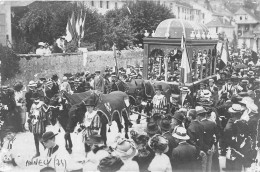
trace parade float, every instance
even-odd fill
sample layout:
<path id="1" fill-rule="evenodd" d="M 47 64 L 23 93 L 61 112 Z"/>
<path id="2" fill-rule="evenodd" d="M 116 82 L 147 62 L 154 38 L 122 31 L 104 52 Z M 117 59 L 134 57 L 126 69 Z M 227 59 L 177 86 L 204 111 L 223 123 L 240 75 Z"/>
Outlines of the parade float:
<path id="1" fill-rule="evenodd" d="M 161 77 L 160 82 L 164 82 L 170 85 L 173 90 L 177 90 L 176 94 L 179 94 L 180 89 L 177 89 L 184 86 L 189 88 L 191 90 L 197 90 L 199 83 L 208 81 L 208 79 L 216 77 L 216 71 L 217 55 L 216 50 L 218 41 L 218 37 L 217 33 L 211 34 L 205 25 L 185 20 L 175 19 L 166 19 L 159 24 L 155 32 L 151 33 L 145 32 L 145 37 L 143 40 L 144 47 L 143 70 L 143 78 L 147 80 L 156 75 Z M 190 72 L 187 80 L 183 81 L 184 70 L 181 66 L 183 48 L 183 44 L 185 44 L 190 68 Z M 185 43 L 183 43 L 183 38 L 184 36 Z"/>

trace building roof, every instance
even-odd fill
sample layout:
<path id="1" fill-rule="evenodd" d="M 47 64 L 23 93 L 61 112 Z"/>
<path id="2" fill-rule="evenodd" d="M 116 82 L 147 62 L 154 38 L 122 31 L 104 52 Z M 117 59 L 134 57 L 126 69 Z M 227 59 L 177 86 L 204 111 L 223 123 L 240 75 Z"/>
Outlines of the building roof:
<path id="1" fill-rule="evenodd" d="M 191 8 L 194 8 L 188 3 L 181 1 L 175 1 L 176 4 L 179 5 L 189 8 L 193 9 Z"/>
<path id="2" fill-rule="evenodd" d="M 228 28 L 226 27 L 230 28 L 234 28 L 234 27 L 233 24 L 232 26 L 230 22 L 226 21 L 225 22 L 222 20 L 226 20 L 222 18 L 224 17 L 214 17 L 210 22 L 205 25 L 210 28 L 211 27 L 224 27 Z"/>
<path id="3" fill-rule="evenodd" d="M 260 22 L 260 15 L 258 11 L 255 12 L 255 13 L 250 10 L 251 9 L 245 8 L 240 8 L 235 14 L 235 15 L 244 14 L 245 11 L 248 15 L 249 15 L 255 20 L 259 22 Z"/>

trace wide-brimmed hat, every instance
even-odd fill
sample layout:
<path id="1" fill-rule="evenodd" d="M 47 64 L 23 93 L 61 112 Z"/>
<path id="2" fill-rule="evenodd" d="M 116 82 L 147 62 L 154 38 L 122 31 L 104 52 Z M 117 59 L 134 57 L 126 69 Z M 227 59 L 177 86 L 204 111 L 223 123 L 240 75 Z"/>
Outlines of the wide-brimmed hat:
<path id="1" fill-rule="evenodd" d="M 255 74 L 254 73 L 253 71 L 249 71 L 248 74 L 249 75 L 251 76 Z"/>
<path id="2" fill-rule="evenodd" d="M 178 139 L 185 140 L 189 140 L 190 138 L 187 134 L 187 130 L 183 127 L 177 127 L 175 131 L 172 135 L 173 137 Z"/>
<path id="3" fill-rule="evenodd" d="M 101 135 L 97 134 L 95 135 L 89 135 L 85 141 L 85 142 L 90 145 L 97 144 L 95 145 L 99 144 L 103 144 L 104 143 Z"/>
<path id="4" fill-rule="evenodd" d="M 204 107 L 205 106 L 212 106 L 214 104 L 213 101 L 208 100 L 204 100 L 202 101 L 198 101 L 197 103 L 202 106 Z"/>
<path id="5" fill-rule="evenodd" d="M 28 85 L 28 87 L 36 87 L 38 85 L 34 82 L 36 81 L 31 80 Z"/>
<path id="6" fill-rule="evenodd" d="M 214 82 L 214 79 L 211 78 L 210 80 L 209 78 L 209 82 Z"/>
<path id="7" fill-rule="evenodd" d="M 96 70 L 95 73 L 101 73 L 101 71 L 100 70 Z"/>
<path id="8" fill-rule="evenodd" d="M 242 112 L 243 109 L 241 105 L 239 104 L 233 104 L 232 107 L 231 106 L 228 110 L 229 113 L 235 113 Z"/>
<path id="9" fill-rule="evenodd" d="M 201 106 L 196 106 L 195 108 L 197 116 L 198 115 L 205 114 L 207 111 Z"/>
<path id="10" fill-rule="evenodd" d="M 149 139 L 148 144 L 149 146 L 154 152 L 159 153 L 163 153 L 167 152 L 168 147 L 169 148 L 168 146 L 168 142 L 167 138 L 164 137 L 164 136 L 157 134 L 155 135 L 151 138 Z"/>
<path id="11" fill-rule="evenodd" d="M 45 132 L 42 136 L 42 137 L 41 141 L 44 142 L 45 142 L 51 139 L 57 135 L 59 133 L 55 134 L 51 131 L 47 131 L 49 132 Z"/>
<path id="12" fill-rule="evenodd" d="M 162 86 L 163 85 L 156 85 L 155 88 L 155 90 L 158 90 L 163 91 Z"/>
<path id="13" fill-rule="evenodd" d="M 101 172 L 114 172 L 120 170 L 120 169 L 124 164 L 123 162 L 119 157 L 115 156 L 110 156 L 106 157 L 100 160 L 99 165 L 98 164 L 97 169 Z"/>
<path id="14" fill-rule="evenodd" d="M 246 105 L 254 103 L 254 100 L 250 97 L 243 97 L 241 101 L 238 102 L 244 104 Z"/>
<path id="15" fill-rule="evenodd" d="M 124 139 L 126 138 L 119 137 L 116 141 L 116 143 L 111 147 L 115 150 L 114 151 L 113 153 L 120 157 L 123 160 L 129 159 L 135 156 L 138 152 L 135 146 L 134 142 L 133 142 L 128 139 Z"/>
<path id="16" fill-rule="evenodd" d="M 243 79 L 241 82 L 241 84 L 247 85 L 249 82 L 248 80 Z"/>
<path id="17" fill-rule="evenodd" d="M 38 45 L 41 46 L 45 46 L 45 43 L 43 42 L 39 42 Z"/>
<path id="18" fill-rule="evenodd" d="M 183 87 L 179 89 L 181 90 L 179 91 L 184 92 L 190 92 L 190 89 L 187 87 Z"/>
<path id="19" fill-rule="evenodd" d="M 3 86 L 0 88 L 4 91 L 8 90 L 9 87 L 7 86 Z"/>
<path id="20" fill-rule="evenodd" d="M 169 131 L 171 127 L 171 124 L 169 120 L 165 119 L 164 119 L 160 121 L 159 125 L 161 129 L 165 131 Z"/>
<path id="21" fill-rule="evenodd" d="M 149 134 L 158 134 L 160 132 L 159 128 L 157 124 L 153 122 L 149 122 L 148 124 L 147 122 L 147 129 L 146 127 L 145 132 L 147 132 Z"/>

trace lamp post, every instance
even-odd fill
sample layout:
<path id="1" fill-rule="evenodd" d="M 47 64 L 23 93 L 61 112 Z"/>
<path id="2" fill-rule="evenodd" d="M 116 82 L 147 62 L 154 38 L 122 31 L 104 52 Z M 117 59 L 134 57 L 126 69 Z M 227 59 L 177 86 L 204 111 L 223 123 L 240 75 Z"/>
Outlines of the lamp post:
<path id="1" fill-rule="evenodd" d="M 202 81 L 203 77 L 203 59 L 201 55 L 200 59 L 201 63 L 200 66 L 201 64 L 200 69 L 200 78 Z"/>

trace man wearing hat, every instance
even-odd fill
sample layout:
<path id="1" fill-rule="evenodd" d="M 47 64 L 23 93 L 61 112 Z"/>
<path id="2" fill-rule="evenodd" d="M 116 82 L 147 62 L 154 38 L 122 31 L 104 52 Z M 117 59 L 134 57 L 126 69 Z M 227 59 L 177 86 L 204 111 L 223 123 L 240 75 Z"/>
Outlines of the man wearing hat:
<path id="1" fill-rule="evenodd" d="M 164 119 L 160 121 L 160 128 L 162 133 L 162 137 L 163 135 L 168 141 L 169 148 L 168 152 L 165 153 L 169 156 L 170 159 L 173 148 L 177 147 L 177 145 L 178 145 L 170 132 L 171 124 L 169 120 L 165 119 Z"/>
<path id="2" fill-rule="evenodd" d="M 232 96 L 235 91 L 233 84 L 230 77 L 229 79 L 228 77 L 227 81 L 228 82 L 223 85 L 221 90 L 220 91 L 220 95 L 224 93 L 227 93 L 229 98 Z"/>
<path id="3" fill-rule="evenodd" d="M 61 85 L 60 86 L 60 90 L 63 91 L 61 90 L 65 91 L 70 94 L 71 93 L 72 93 L 71 87 L 68 81 L 68 78 L 65 76 L 63 76 Z"/>
<path id="4" fill-rule="evenodd" d="M 200 100 L 206 98 L 208 99 L 209 98 L 213 95 L 212 94 L 206 87 L 206 84 L 202 82 L 200 84 L 200 90 L 198 90 L 197 95 L 197 99 Z"/>
<path id="5" fill-rule="evenodd" d="M 187 129 L 187 133 L 190 138 L 188 141 L 191 145 L 193 145 L 198 149 L 196 150 L 202 151 L 204 146 L 202 145 L 204 144 L 203 137 L 204 130 L 203 126 L 200 122 L 196 111 L 195 109 L 190 109 L 187 114 L 188 119 L 190 122 L 190 123 Z M 199 111 L 198 113 L 200 113 Z"/>
<path id="6" fill-rule="evenodd" d="M 213 122 L 206 118 L 206 116 L 208 112 L 201 106 L 196 106 L 196 112 L 199 117 L 199 119 L 204 128 L 204 133 L 203 137 L 204 145 L 203 151 L 207 154 L 207 162 L 202 161 L 203 165 L 203 171 L 211 171 L 212 165 L 212 158 L 213 154 L 215 151 L 215 147 L 218 142 L 219 137 L 219 133 L 218 128 L 215 122 Z"/>
<path id="7" fill-rule="evenodd" d="M 48 165 L 54 168 L 58 171 L 59 170 L 67 171 L 74 170 L 78 170 L 82 169 L 82 165 L 78 163 L 75 162 L 70 156 L 63 146 L 58 145 L 56 142 L 56 138 L 57 134 L 55 134 L 51 131 L 47 131 L 49 132 L 45 132 L 42 136 L 41 142 L 42 142 L 46 149 L 45 151 L 45 155 L 42 156 L 37 159 L 44 161 L 42 162 L 47 161 L 50 163 Z"/>
<path id="8" fill-rule="evenodd" d="M 104 92 L 104 86 L 105 88 L 104 79 L 100 74 L 101 73 L 98 69 L 96 72 L 95 70 L 96 77 L 95 75 L 94 82 L 94 90 L 97 90 L 101 92 Z"/>
<path id="9" fill-rule="evenodd" d="M 201 171 L 201 167 L 200 163 L 197 159 L 198 155 L 198 152 L 195 146 L 191 145 L 188 143 L 187 142 L 190 138 L 187 134 L 187 132 L 185 128 L 183 127 L 178 127 L 173 135 L 173 136 L 178 144 L 178 146 L 177 147 L 173 149 L 172 154 L 171 163 L 175 165 L 171 168 L 173 168 L 173 171 L 192 171 L 196 172 L 197 171 Z"/>
<path id="10" fill-rule="evenodd" d="M 171 126 L 170 133 L 173 133 L 176 129 L 177 128 L 181 126 L 182 128 L 185 117 L 185 112 L 180 111 L 176 111 L 173 115 L 171 119 Z"/>
<path id="11" fill-rule="evenodd" d="M 147 122 L 147 126 L 145 130 L 145 131 L 149 137 L 151 137 L 156 134 L 160 134 L 161 132 L 161 131 L 158 125 L 154 122 L 149 122 L 148 124 Z"/>
<path id="12" fill-rule="evenodd" d="M 163 88 L 162 90 L 162 85 L 156 85 L 155 88 L 156 95 L 154 96 L 152 101 L 153 107 L 152 113 L 154 114 L 155 113 L 159 113 L 163 112 L 166 113 L 167 109 L 167 107 L 168 103 L 166 97 L 162 94 Z"/>

